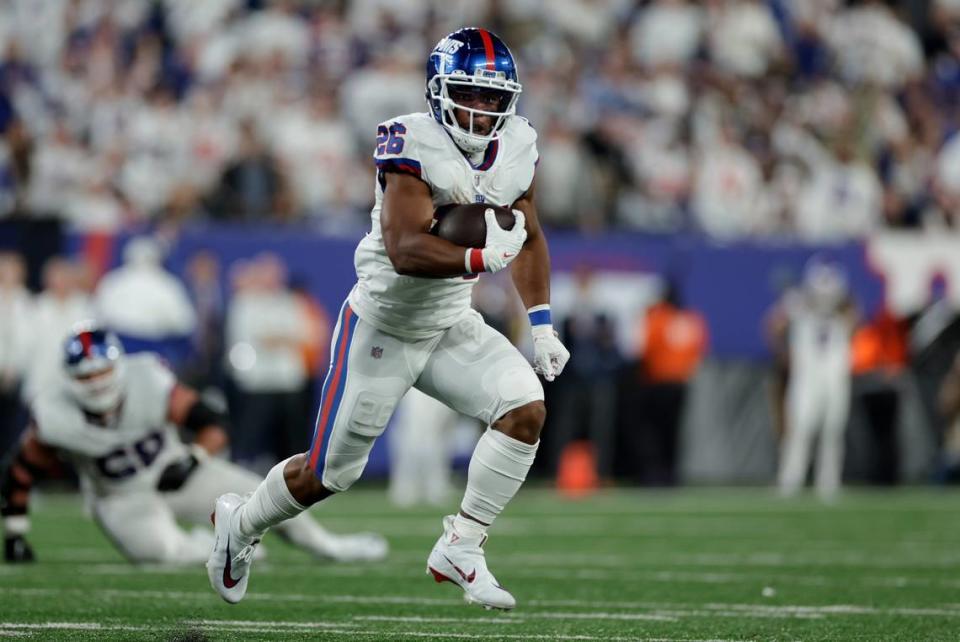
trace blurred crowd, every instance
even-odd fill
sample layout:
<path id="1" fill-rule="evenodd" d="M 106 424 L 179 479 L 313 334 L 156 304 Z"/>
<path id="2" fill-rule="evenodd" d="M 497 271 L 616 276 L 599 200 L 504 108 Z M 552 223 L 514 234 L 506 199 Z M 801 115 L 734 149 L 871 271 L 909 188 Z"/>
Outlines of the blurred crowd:
<path id="1" fill-rule="evenodd" d="M 478 0 L 467 3 L 432 0 L 154 0 L 17 0 L 0 5 L 0 217 L 57 217 L 82 230 L 113 231 L 202 219 L 306 221 L 326 231 L 354 233 L 366 226 L 374 181 L 370 159 L 376 122 L 396 114 L 425 110 L 423 64 L 434 41 L 460 25 L 483 24 L 505 38 L 518 58 L 524 90 L 519 109 L 540 131 L 539 199 L 543 217 L 550 225 L 590 231 L 618 228 L 663 232 L 699 230 L 720 238 L 788 235 L 819 241 L 860 236 L 882 227 L 952 229 L 960 215 L 960 55 L 960 3 L 956 0 Z"/>

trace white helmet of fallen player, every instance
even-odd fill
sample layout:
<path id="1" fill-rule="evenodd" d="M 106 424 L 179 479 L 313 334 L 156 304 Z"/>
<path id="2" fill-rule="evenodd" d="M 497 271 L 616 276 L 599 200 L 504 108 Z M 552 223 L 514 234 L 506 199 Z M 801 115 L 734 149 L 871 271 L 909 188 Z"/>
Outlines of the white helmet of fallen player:
<path id="1" fill-rule="evenodd" d="M 124 352 L 121 342 L 114 333 L 92 323 L 86 323 L 76 326 L 64 345 L 64 364 L 69 390 L 81 407 L 92 413 L 102 414 L 114 410 L 119 404 L 123 396 Z"/>
<path id="2" fill-rule="evenodd" d="M 513 56 L 506 44 L 496 35 L 482 28 L 463 28 L 442 38 L 429 55 L 426 67 L 426 98 L 435 119 L 446 129 L 457 146 L 469 155 L 484 151 L 490 143 L 499 137 L 508 120 L 516 111 L 516 102 L 522 90 Z M 458 112 L 464 116 L 463 122 L 458 117 Z"/>

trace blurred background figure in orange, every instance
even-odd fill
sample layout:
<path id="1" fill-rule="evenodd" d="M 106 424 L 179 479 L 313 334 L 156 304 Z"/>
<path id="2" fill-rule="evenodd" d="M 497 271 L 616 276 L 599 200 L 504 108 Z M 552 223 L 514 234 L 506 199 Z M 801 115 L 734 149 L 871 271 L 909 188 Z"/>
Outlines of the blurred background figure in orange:
<path id="1" fill-rule="evenodd" d="M 636 424 L 641 483 L 653 485 L 675 485 L 678 481 L 677 470 L 681 427 L 689 383 L 696 374 L 708 348 L 708 331 L 702 315 L 683 306 L 677 284 L 668 278 L 661 299 L 649 307 L 637 325 L 636 344 L 638 396 L 631 413 Z"/>
<path id="2" fill-rule="evenodd" d="M 908 341 L 908 323 L 894 315 L 884 306 L 872 317 L 855 330 L 852 340 L 853 403 L 863 411 L 868 438 L 861 446 L 860 458 L 866 460 L 865 480 L 869 483 L 889 486 L 900 482 L 901 446 L 898 432 L 901 414 L 901 399 L 905 385 L 904 372 L 909 360 Z"/>

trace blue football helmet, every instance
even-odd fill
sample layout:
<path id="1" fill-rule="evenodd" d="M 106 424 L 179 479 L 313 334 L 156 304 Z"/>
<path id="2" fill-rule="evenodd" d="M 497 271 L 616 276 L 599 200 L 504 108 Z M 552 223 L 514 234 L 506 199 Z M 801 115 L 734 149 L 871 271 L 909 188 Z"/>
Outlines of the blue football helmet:
<path id="1" fill-rule="evenodd" d="M 124 386 L 124 349 L 118 337 L 112 332 L 96 324 L 88 322 L 76 325 L 65 342 L 63 366 L 68 377 L 69 390 L 79 405 L 90 412 L 97 413 L 109 412 L 118 406 L 122 398 Z"/>
<path id="2" fill-rule="evenodd" d="M 499 137 L 510 116 L 515 115 L 517 99 L 522 90 L 514 57 L 504 42 L 496 35 L 482 28 L 469 27 L 458 30 L 441 39 L 428 57 L 426 68 L 426 98 L 433 116 L 450 134 L 456 144 L 465 152 L 472 154 L 485 150 L 489 143 Z M 465 106 L 457 102 L 466 96 L 478 93 L 494 99 L 497 104 L 496 111 L 488 111 Z M 488 132 L 482 134 L 474 122 L 477 115 L 492 116 L 493 125 Z M 457 119 L 455 110 L 461 110 L 469 116 L 468 126 L 462 126 Z"/>

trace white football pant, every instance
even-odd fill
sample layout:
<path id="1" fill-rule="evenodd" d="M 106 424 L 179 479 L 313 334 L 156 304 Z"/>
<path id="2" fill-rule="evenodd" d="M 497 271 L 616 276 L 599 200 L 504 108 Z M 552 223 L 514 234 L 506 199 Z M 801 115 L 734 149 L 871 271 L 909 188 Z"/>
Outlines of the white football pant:
<path id="1" fill-rule="evenodd" d="M 198 564 L 207 560 L 213 545 L 210 516 L 217 497 L 227 492 L 248 493 L 256 489 L 263 478 L 232 463 L 217 459 L 209 459 L 201 462 L 181 489 L 171 493 L 147 492 L 120 493 L 94 499 L 93 512 L 95 519 L 112 543 L 132 562 L 183 565 Z M 323 551 L 327 532 L 305 512 L 277 528 L 278 532 L 295 544 L 309 550 Z M 205 527 L 188 532 L 178 525 L 178 520 Z"/>

